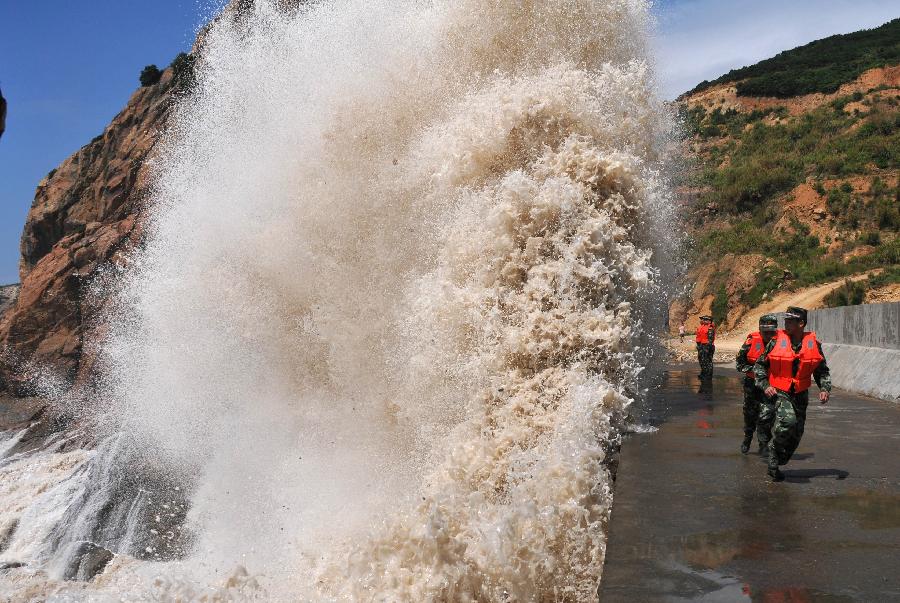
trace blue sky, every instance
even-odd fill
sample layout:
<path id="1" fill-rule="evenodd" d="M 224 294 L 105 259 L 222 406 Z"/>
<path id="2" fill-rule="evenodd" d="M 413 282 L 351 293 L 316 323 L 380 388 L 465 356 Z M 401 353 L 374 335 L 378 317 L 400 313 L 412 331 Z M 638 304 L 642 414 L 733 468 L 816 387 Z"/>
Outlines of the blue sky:
<path id="1" fill-rule="evenodd" d="M 6 131 L 0 142 L 0 284 L 18 281 L 18 248 L 22 227 L 37 184 L 51 169 L 101 132 L 115 114 L 121 110 L 137 86 L 140 70 L 148 64 L 168 65 L 178 52 L 189 49 L 203 15 L 208 15 L 212 1 L 177 0 L 0 0 L 0 86 L 9 104 Z"/>
<path id="2" fill-rule="evenodd" d="M 715 78 L 734 68 L 752 64 L 786 50 L 826 36 L 875 27 L 900 16 L 900 0 L 727 0 L 662 0 L 657 7 L 658 30 L 655 38 L 657 69 L 663 94 L 671 98 L 693 87 L 702 80 Z"/>
<path id="3" fill-rule="evenodd" d="M 103 130 L 137 86 L 139 71 L 147 64 L 167 65 L 178 52 L 189 49 L 198 27 L 223 0 L 93 0 L 77 2 L 70 0 L 0 0 L 0 85 L 9 103 L 7 130 L 0 142 L 0 284 L 18 281 L 18 242 L 36 185 L 47 172 Z M 655 40 L 660 88 L 668 98 L 733 68 L 753 63 L 788 48 L 835 33 L 844 33 L 880 24 L 900 15 L 900 0 L 757 0 L 751 3 L 740 0 L 661 0 L 657 6 L 658 24 Z"/>

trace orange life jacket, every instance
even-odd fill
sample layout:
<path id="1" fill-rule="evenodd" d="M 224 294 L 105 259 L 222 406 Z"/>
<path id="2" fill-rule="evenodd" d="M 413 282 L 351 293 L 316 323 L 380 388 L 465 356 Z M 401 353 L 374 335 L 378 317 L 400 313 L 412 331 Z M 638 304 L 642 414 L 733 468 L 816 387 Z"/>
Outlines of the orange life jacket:
<path id="1" fill-rule="evenodd" d="M 795 353 L 790 339 L 785 331 L 779 330 L 776 336 L 776 344 L 768 355 L 769 367 L 769 382 L 772 387 L 786 392 L 791 390 L 792 384 L 794 393 L 805 391 L 811 386 L 811 378 L 814 371 L 824 359 L 819 350 L 815 333 L 811 332 L 804 333 L 801 345 L 800 351 Z M 796 374 L 793 373 L 793 364 L 795 359 L 799 359 L 799 366 Z"/>
<path id="2" fill-rule="evenodd" d="M 701 324 L 697 329 L 695 339 L 696 343 L 701 344 L 709 344 L 709 333 L 710 325 L 705 325 Z"/>
<path id="3" fill-rule="evenodd" d="M 745 345 L 750 345 L 746 356 L 748 364 L 753 364 L 762 354 L 765 346 L 760 331 L 750 333 L 745 341 Z M 746 375 L 753 378 L 754 374 L 751 369 L 750 371 L 746 371 Z"/>

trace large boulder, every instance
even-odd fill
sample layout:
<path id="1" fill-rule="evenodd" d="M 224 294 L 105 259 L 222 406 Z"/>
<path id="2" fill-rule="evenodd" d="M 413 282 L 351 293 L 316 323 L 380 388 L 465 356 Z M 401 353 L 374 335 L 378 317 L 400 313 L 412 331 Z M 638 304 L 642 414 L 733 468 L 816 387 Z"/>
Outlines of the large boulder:
<path id="1" fill-rule="evenodd" d="M 85 541 L 79 544 L 72 557 L 69 561 L 64 572 L 64 579 L 69 580 L 89 581 L 102 572 L 115 555 L 107 549 L 90 542 Z"/>

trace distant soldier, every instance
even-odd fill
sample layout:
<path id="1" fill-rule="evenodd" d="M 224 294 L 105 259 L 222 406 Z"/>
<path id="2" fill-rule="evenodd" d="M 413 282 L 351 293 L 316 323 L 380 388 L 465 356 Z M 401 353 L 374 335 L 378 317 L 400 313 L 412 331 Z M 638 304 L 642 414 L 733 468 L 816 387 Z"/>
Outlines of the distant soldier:
<path id="1" fill-rule="evenodd" d="M 700 316 L 700 323 L 695 336 L 695 341 L 697 348 L 698 360 L 701 369 L 700 378 L 706 378 L 712 377 L 713 369 L 713 360 L 715 348 L 714 344 L 715 338 L 715 327 L 710 316 Z"/>
<path id="2" fill-rule="evenodd" d="M 768 398 L 756 384 L 753 366 L 763 352 L 765 347 L 778 331 L 777 318 L 774 314 L 765 314 L 759 318 L 759 330 L 748 335 L 736 358 L 736 369 L 744 374 L 743 389 L 744 439 L 741 447 L 741 453 L 748 454 L 754 431 L 758 431 L 759 454 L 766 454 L 776 410 L 776 398 Z"/>
<path id="3" fill-rule="evenodd" d="M 827 404 L 831 389 L 830 373 L 820 344 L 814 332 L 804 332 L 807 320 L 807 311 L 801 307 L 787 307 L 785 318 L 785 330 L 777 332 L 776 336 L 768 343 L 753 367 L 757 386 L 768 396 L 777 396 L 776 413 L 769 450 L 768 475 L 775 481 L 781 481 L 785 478 L 779 467 L 789 461 L 799 444 L 803 434 L 809 397 L 808 391 L 814 378 L 820 390 L 819 399 L 822 404 Z"/>

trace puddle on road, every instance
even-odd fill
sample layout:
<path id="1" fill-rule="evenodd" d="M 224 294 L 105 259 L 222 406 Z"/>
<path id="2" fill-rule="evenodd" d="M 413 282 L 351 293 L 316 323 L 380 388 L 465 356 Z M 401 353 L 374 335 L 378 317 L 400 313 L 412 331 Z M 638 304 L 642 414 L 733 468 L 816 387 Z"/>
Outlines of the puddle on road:
<path id="1" fill-rule="evenodd" d="M 696 534 L 684 538 L 682 551 L 684 560 L 696 569 L 713 569 L 725 564 L 742 555 L 743 545 L 741 541 L 740 534 L 736 529 L 727 531 Z"/>
<path id="2" fill-rule="evenodd" d="M 716 378 L 710 381 L 696 380 L 696 373 L 673 370 L 643 410 L 643 421 L 662 427 L 649 448 L 642 448 L 642 475 L 653 484 L 665 479 L 671 493 L 678 494 L 669 505 L 676 507 L 663 518 L 666 529 L 651 531 L 657 537 L 635 536 L 632 526 L 630 543 L 615 550 L 622 565 L 608 565 L 605 589 L 610 601 L 638 600 L 770 603 L 843 603 L 847 601 L 889 600 L 898 593 L 896 579 L 870 570 L 896 554 L 896 542 L 889 538 L 854 538 L 854 531 L 900 528 L 900 492 L 860 489 L 840 493 L 854 465 L 832 449 L 809 449 L 795 454 L 785 484 L 773 485 L 764 480 L 765 464 L 756 455 L 742 456 L 738 450 L 743 424 L 739 379 Z M 817 564 L 826 541 L 831 555 L 845 556 L 851 573 L 836 581 L 834 574 L 841 565 Z M 666 458 L 671 453 L 690 463 L 691 471 L 674 473 L 670 464 L 658 465 L 647 451 Z M 702 480 L 727 480 L 710 488 L 703 499 L 691 495 Z M 727 512 L 707 517 L 707 512 L 718 507 Z M 741 462 L 736 473 L 728 462 Z M 812 422 L 814 430 L 828 425 Z M 779 559 L 784 565 L 766 567 Z M 816 488 L 797 486 L 815 482 Z M 709 445 L 701 438 L 716 438 Z M 722 504 L 709 500 L 722 497 Z"/>
<path id="3" fill-rule="evenodd" d="M 854 515 L 862 529 L 883 529 L 900 528 L 900 495 L 870 490 L 856 489 L 838 495 L 814 498 L 815 503 L 828 510 L 845 512 Z"/>
<path id="4" fill-rule="evenodd" d="M 800 587 L 791 587 L 774 589 L 770 589 L 760 592 L 753 592 L 752 588 L 748 587 L 748 592 L 750 599 L 753 603 L 851 603 L 856 600 L 852 597 L 832 594 Z"/>
<path id="5" fill-rule="evenodd" d="M 760 559 L 773 551 L 788 552 L 803 549 L 803 538 L 798 534 L 782 538 L 774 538 L 764 532 L 750 528 L 695 534 L 683 538 L 678 555 L 694 569 L 716 569 L 736 559 Z"/>
<path id="6" fill-rule="evenodd" d="M 674 602 L 735 603 L 741 602 L 752 603 L 849 603 L 859 599 L 845 595 L 838 595 L 800 586 L 758 587 L 743 581 L 734 576 L 712 570 L 696 570 L 677 563 L 669 563 L 660 565 L 662 579 L 666 585 L 668 596 L 661 600 Z"/>

